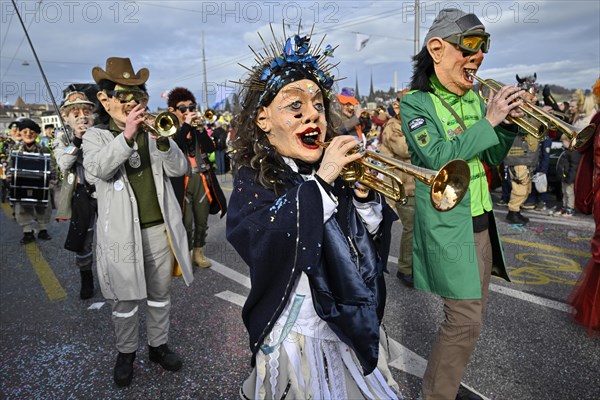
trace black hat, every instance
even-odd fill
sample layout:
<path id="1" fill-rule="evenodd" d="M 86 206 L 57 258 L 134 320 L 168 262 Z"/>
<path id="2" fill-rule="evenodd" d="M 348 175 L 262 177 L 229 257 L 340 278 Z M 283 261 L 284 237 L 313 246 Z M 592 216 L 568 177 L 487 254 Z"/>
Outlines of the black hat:
<path id="1" fill-rule="evenodd" d="M 14 121 L 9 124 L 8 129 L 13 129 L 11 128 L 16 127 L 18 130 L 19 128 L 19 126 L 18 121 Z"/>
<path id="2" fill-rule="evenodd" d="M 37 133 L 41 133 L 41 129 L 39 125 L 31 119 L 25 118 L 18 121 L 19 130 L 22 130 L 28 128 L 33 131 Z"/>

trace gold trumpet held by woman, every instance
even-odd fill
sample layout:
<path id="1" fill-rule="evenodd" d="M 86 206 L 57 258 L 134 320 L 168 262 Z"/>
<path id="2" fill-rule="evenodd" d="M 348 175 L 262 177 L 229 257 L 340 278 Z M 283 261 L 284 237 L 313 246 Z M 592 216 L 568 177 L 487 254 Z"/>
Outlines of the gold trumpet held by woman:
<path id="1" fill-rule="evenodd" d="M 402 180 L 393 172 L 398 171 L 406 173 L 430 187 L 430 198 L 432 206 L 439 211 L 448 211 L 454 208 L 464 197 L 468 189 L 470 178 L 470 171 L 466 162 L 462 160 L 451 160 L 437 171 L 416 166 L 395 159 L 370 150 L 365 150 L 362 158 L 345 166 L 340 175 L 343 179 L 351 183 L 357 182 L 378 192 L 394 201 L 406 204 L 407 198 Z M 324 148 L 328 147 L 329 143 L 316 140 L 315 143 Z M 375 173 L 379 173 L 391 179 L 389 182 L 381 178 Z"/>
<path id="2" fill-rule="evenodd" d="M 595 125 L 591 124 L 579 130 L 572 125 L 565 122 L 556 116 L 546 111 L 526 98 L 520 97 L 525 104 L 517 108 L 526 114 L 524 117 L 518 118 L 507 117 L 507 120 L 516 124 L 528 134 L 540 141 L 544 139 L 548 134 L 550 130 L 556 130 L 565 135 L 570 140 L 569 150 L 575 150 L 581 147 L 593 137 L 595 129 Z M 484 80 L 473 74 L 470 75 L 480 83 L 479 94 L 487 105 L 487 98 L 482 91 L 484 87 L 490 90 L 494 93 L 498 92 L 504 85 L 497 81 L 490 79 Z"/>

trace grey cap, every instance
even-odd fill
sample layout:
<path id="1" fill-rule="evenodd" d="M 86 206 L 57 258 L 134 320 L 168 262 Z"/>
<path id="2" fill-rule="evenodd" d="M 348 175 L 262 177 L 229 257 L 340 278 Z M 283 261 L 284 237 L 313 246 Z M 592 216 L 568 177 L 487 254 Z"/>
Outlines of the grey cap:
<path id="1" fill-rule="evenodd" d="M 446 38 L 452 35 L 464 33 L 471 30 L 480 29 L 485 30 L 485 27 L 475 14 L 468 14 L 456 8 L 442 9 L 433 22 L 424 40 L 423 46 L 424 48 L 429 40 L 434 37 Z"/>

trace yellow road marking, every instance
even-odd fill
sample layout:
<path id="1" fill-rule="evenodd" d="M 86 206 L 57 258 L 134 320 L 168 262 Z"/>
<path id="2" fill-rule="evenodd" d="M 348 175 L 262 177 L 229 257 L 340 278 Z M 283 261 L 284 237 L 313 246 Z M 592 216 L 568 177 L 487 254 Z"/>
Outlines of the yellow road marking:
<path id="1" fill-rule="evenodd" d="M 31 262 L 38 277 L 48 297 L 52 301 L 60 300 L 68 297 L 53 271 L 41 253 L 38 247 L 35 243 L 29 243 L 23 247 L 26 254 Z"/>
<path id="2" fill-rule="evenodd" d="M 4 202 L 3 204 L 2 202 L 2 208 L 5 212 L 8 217 L 10 218 L 12 215 L 13 210 L 9 203 L 8 202 Z"/>
<path id="3" fill-rule="evenodd" d="M 588 258 L 591 257 L 591 253 L 584 251 L 576 250 L 555 246 L 524 241 L 516 239 L 508 238 L 501 238 L 502 243 L 508 243 L 540 249 L 546 250 L 559 253 Z"/>
<path id="4" fill-rule="evenodd" d="M 32 265 L 48 297 L 52 301 L 60 300 L 67 297 L 67 295 L 53 271 L 41 253 L 37 245 L 33 242 L 23 246 L 24 250 Z M 2 208 L 9 218 L 12 218 L 12 209 L 8 203 L 2 203 Z"/>

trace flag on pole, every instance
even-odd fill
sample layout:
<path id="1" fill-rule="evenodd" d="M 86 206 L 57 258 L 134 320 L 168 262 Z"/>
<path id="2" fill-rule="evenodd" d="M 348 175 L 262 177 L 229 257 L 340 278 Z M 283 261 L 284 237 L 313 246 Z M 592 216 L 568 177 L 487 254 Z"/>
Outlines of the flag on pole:
<path id="1" fill-rule="evenodd" d="M 370 36 L 365 34 L 357 33 L 356 36 L 356 51 L 359 51 L 363 49 L 366 45 L 370 38 Z"/>

